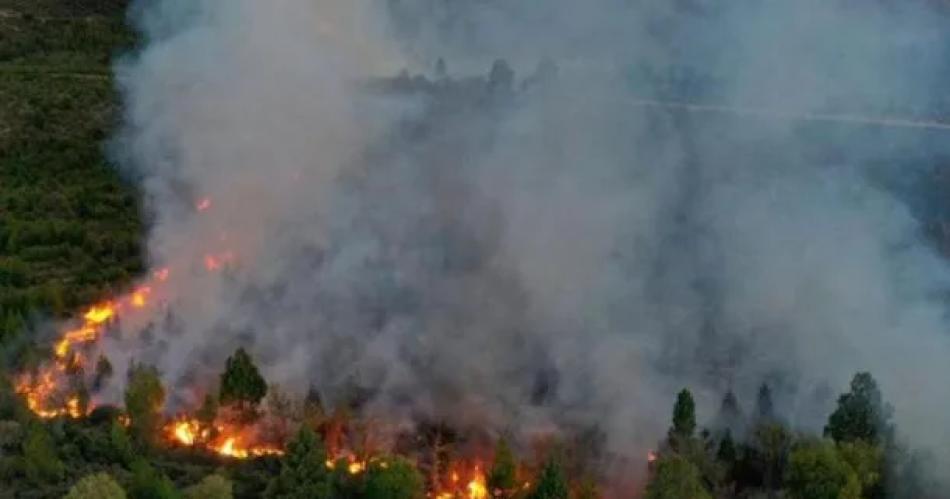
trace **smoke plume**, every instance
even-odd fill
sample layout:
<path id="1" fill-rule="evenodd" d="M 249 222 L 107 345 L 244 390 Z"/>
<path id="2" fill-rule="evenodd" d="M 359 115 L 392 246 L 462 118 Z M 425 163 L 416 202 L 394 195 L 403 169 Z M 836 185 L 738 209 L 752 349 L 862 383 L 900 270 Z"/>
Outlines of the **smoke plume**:
<path id="1" fill-rule="evenodd" d="M 425 417 L 516 433 L 575 425 L 605 430 L 610 452 L 638 458 L 663 434 L 675 391 L 689 385 L 710 420 L 723 390 L 732 387 L 747 404 L 763 379 L 775 386 L 778 403 L 795 428 L 817 430 L 854 371 L 871 370 L 894 406 L 900 433 L 916 445 L 950 450 L 945 382 L 950 373 L 945 300 L 949 270 L 923 229 L 933 211 L 916 180 L 939 166 L 946 130 L 901 130 L 871 122 L 831 123 L 795 119 L 812 112 L 926 121 L 940 118 L 946 12 L 925 2 L 719 2 L 422 0 L 358 1 L 163 0 L 134 6 L 130 15 L 142 34 L 142 46 L 115 66 L 126 106 L 123 127 L 112 145 L 117 161 L 143 185 L 150 224 L 148 254 L 153 268 L 170 268 L 164 316 L 127 324 L 106 346 L 119 367 L 132 358 L 155 363 L 171 387 L 212 383 L 225 357 L 240 345 L 253 352 L 269 380 L 302 393 L 312 386 L 331 402 L 364 393 L 367 410 L 399 422 Z M 691 102 L 761 109 L 753 116 L 636 105 L 643 102 Z M 206 272 L 207 257 L 222 261 L 220 272 Z M 393 78 L 402 67 L 428 76 Z M 195 403 L 183 390 L 175 403 Z"/>

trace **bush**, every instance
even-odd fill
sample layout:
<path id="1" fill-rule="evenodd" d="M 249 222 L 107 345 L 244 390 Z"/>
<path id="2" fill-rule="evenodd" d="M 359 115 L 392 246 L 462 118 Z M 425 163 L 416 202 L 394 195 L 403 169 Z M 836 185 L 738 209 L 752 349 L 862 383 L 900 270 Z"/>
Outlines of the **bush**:
<path id="1" fill-rule="evenodd" d="M 105 473 L 99 473 L 87 476 L 74 485 L 63 499 L 125 499 L 126 495 L 124 491 L 115 481 L 111 476 Z"/>

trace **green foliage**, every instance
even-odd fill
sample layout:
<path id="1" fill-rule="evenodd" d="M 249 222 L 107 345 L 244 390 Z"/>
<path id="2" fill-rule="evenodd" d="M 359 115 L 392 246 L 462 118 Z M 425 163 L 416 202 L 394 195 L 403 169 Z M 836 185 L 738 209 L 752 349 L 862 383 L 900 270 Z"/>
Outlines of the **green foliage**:
<path id="1" fill-rule="evenodd" d="M 737 456 L 737 452 L 734 441 L 732 437 L 731 432 L 727 430 L 720 441 L 716 456 L 719 461 L 727 465 L 735 463 Z"/>
<path id="2" fill-rule="evenodd" d="M 179 499 L 180 495 L 169 478 L 159 472 L 145 460 L 140 459 L 132 464 L 132 479 L 129 488 L 129 494 L 132 499 Z"/>
<path id="3" fill-rule="evenodd" d="M 161 421 L 160 411 L 165 402 L 165 392 L 157 371 L 154 367 L 141 364 L 132 364 L 129 373 L 129 380 L 125 395 L 125 406 L 130 419 L 130 429 L 133 436 L 143 442 L 152 443 L 159 432 Z"/>
<path id="4" fill-rule="evenodd" d="M 781 485 L 782 473 L 788 458 L 792 442 L 792 436 L 783 425 L 776 423 L 765 423 L 755 429 L 754 438 L 754 444 L 756 448 L 764 470 L 764 483 L 768 489 L 775 489 Z"/>
<path id="5" fill-rule="evenodd" d="M 874 445 L 858 440 L 838 444 L 837 449 L 842 460 L 851 468 L 858 480 L 863 494 L 867 495 L 878 486 L 882 476 L 884 460 L 884 450 L 879 446 Z"/>
<path id="6" fill-rule="evenodd" d="M 327 455 L 323 444 L 318 435 L 308 427 L 303 426 L 292 441 L 288 444 L 286 453 L 282 460 L 280 473 L 268 486 L 264 497 L 273 498 L 298 498 L 319 499 L 332 497 L 329 476 L 326 466 Z"/>
<path id="7" fill-rule="evenodd" d="M 0 342 L 7 342 L 21 331 L 35 313 L 60 316 L 127 285 L 143 268 L 140 240 L 142 229 L 136 192 L 105 159 L 102 144 L 116 120 L 117 101 L 109 65 L 118 47 L 130 44 L 132 35 L 125 27 L 123 4 L 115 0 L 73 1 L 35 0 L 4 2 L 0 19 L 0 132 Z M 111 1 L 111 6 L 95 9 L 68 9 L 62 4 L 103 4 Z"/>
<path id="8" fill-rule="evenodd" d="M 231 499 L 233 496 L 233 484 L 227 479 L 218 474 L 213 474 L 207 476 L 199 483 L 186 489 L 184 492 L 185 499 Z"/>
<path id="9" fill-rule="evenodd" d="M 501 437 L 496 446 L 494 458 L 490 469 L 487 476 L 486 484 L 489 490 L 497 490 L 506 493 L 514 489 L 518 486 L 517 479 L 517 466 L 514 455 L 506 439 Z"/>
<path id="10" fill-rule="evenodd" d="M 422 476 L 413 464 L 401 458 L 389 458 L 381 462 L 374 462 L 365 473 L 365 480 L 363 491 L 359 496 L 363 499 L 421 499 L 425 496 Z"/>
<path id="11" fill-rule="evenodd" d="M 96 473 L 83 478 L 72 487 L 63 499 L 126 499 L 125 492 L 108 473 Z"/>
<path id="12" fill-rule="evenodd" d="M 133 462 L 135 455 L 134 449 L 131 441 L 128 436 L 125 428 L 117 421 L 114 420 L 110 423 L 109 438 L 109 447 L 114 460 L 117 462 L 127 466 Z"/>
<path id="13" fill-rule="evenodd" d="M 23 473 L 30 482 L 37 484 L 62 480 L 65 470 L 64 465 L 58 457 L 51 438 L 49 434 L 43 426 L 38 423 L 34 423 L 28 428 L 26 437 L 22 445 L 23 459 Z"/>
<path id="14" fill-rule="evenodd" d="M 851 382 L 850 391 L 841 395 L 838 400 L 836 410 L 832 413 L 824 430 L 825 436 L 829 436 L 837 442 L 843 442 L 859 440 L 877 444 L 890 439 L 892 431 L 890 420 L 893 410 L 889 405 L 884 403 L 881 393 L 876 382 L 868 372 L 861 372 L 856 374 Z"/>
<path id="15" fill-rule="evenodd" d="M 646 490 L 646 499 L 711 499 L 711 496 L 703 486 L 699 470 L 691 463 L 684 458 L 674 454 L 675 455 L 661 457 L 655 464 L 655 473 Z"/>
<path id="16" fill-rule="evenodd" d="M 790 496 L 795 499 L 860 499 L 861 486 L 857 476 L 840 456 L 832 443 L 824 441 L 808 442 L 797 446 L 790 454 L 786 480 Z"/>
<path id="17" fill-rule="evenodd" d="M 528 495 L 528 499 L 567 499 L 569 496 L 569 488 L 565 474 L 559 458 L 556 456 L 551 456 L 546 462 L 537 479 L 537 483 Z"/>
<path id="18" fill-rule="evenodd" d="M 242 348 L 238 348 L 236 352 L 227 359 L 225 369 L 221 376 L 220 383 L 219 400 L 222 405 L 235 403 L 245 409 L 252 409 L 256 407 L 267 393 L 267 385 L 248 353 Z"/>
<path id="19" fill-rule="evenodd" d="M 684 388 L 678 395 L 673 409 L 672 426 L 669 431 L 669 436 L 671 443 L 677 439 L 690 438 L 694 433 L 696 427 L 695 404 L 692 396 L 689 390 Z"/>

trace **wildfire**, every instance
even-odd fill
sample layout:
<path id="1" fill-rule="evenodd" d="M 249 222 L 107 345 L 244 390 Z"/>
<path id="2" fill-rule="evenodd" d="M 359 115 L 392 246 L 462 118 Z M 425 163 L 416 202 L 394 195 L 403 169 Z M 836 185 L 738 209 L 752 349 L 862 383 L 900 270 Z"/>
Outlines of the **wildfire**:
<path id="1" fill-rule="evenodd" d="M 475 465 L 468 472 L 460 473 L 457 470 L 452 472 L 449 477 L 451 482 L 450 486 L 446 489 L 437 491 L 431 496 L 435 499 L 486 499 L 490 497 L 486 481 L 486 478 L 479 465 Z M 463 482 L 463 476 L 467 479 Z"/>
<path id="2" fill-rule="evenodd" d="M 219 254 L 206 254 L 204 257 L 204 264 L 206 269 L 210 272 L 219 271 L 226 265 L 233 263 L 234 259 L 234 254 L 230 251 L 226 251 Z"/>
<path id="3" fill-rule="evenodd" d="M 151 287 L 147 286 L 143 286 L 136 289 L 132 294 L 130 300 L 131 303 L 134 308 L 142 308 L 146 305 L 148 296 L 151 292 Z"/>
<path id="4" fill-rule="evenodd" d="M 170 270 L 166 267 L 158 270 L 153 273 L 154 276 L 158 281 L 163 282 L 167 280 L 170 274 Z"/>
<path id="5" fill-rule="evenodd" d="M 243 447 L 239 445 L 236 437 L 226 437 L 222 444 L 211 448 L 216 452 L 221 455 L 239 459 L 244 459 L 252 457 L 259 457 L 271 455 L 279 456 L 283 454 L 282 450 L 271 447 L 263 446 L 257 446 Z"/>
<path id="6" fill-rule="evenodd" d="M 207 210 L 211 207 L 212 203 L 210 198 L 203 198 L 197 202 L 195 206 L 197 211 L 201 212 Z"/>
<path id="7" fill-rule="evenodd" d="M 166 431 L 174 441 L 187 446 L 191 446 L 195 444 L 198 436 L 204 434 L 201 430 L 200 425 L 196 420 L 190 419 L 181 419 L 172 422 L 166 427 Z"/>

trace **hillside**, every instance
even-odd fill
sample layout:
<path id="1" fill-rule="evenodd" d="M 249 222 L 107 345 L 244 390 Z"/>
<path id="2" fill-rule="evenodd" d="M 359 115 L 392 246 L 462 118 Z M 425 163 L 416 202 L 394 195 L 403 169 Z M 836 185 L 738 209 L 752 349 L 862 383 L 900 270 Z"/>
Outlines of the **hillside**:
<path id="1" fill-rule="evenodd" d="M 140 241 L 141 224 L 136 193 L 108 163 L 103 143 L 116 119 L 117 100 L 110 72 L 110 62 L 117 50 L 130 44 L 131 36 L 124 26 L 124 2 L 5 0 L 0 3 L 0 197 L 0 325 L 0 337 L 11 334 L 34 313 L 61 315 L 122 285 L 142 269 Z"/>

